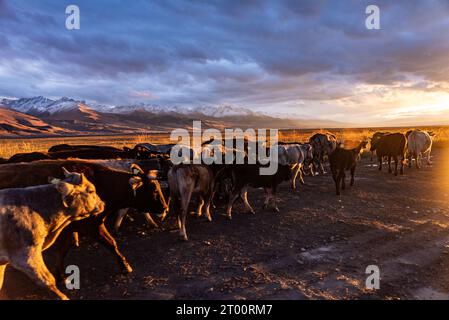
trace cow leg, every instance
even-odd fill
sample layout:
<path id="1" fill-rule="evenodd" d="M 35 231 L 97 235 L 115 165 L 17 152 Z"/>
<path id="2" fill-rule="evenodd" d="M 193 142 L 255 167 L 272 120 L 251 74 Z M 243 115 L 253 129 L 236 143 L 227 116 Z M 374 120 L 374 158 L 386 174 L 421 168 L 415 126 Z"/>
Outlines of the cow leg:
<path id="1" fill-rule="evenodd" d="M 295 164 L 292 169 L 292 185 L 291 185 L 293 190 L 296 190 L 296 181 L 298 174 L 299 173 L 301 168 L 300 167 L 298 164 Z"/>
<path id="2" fill-rule="evenodd" d="M 400 174 L 403 175 L 404 173 L 404 168 L 405 156 L 406 158 L 405 154 L 402 154 L 401 159 L 402 160 L 401 163 Z"/>
<path id="3" fill-rule="evenodd" d="M 227 217 L 228 219 L 232 219 L 232 207 L 234 203 L 237 199 L 239 196 L 240 198 L 240 192 L 238 192 L 234 191 L 231 195 L 230 199 L 229 200 L 226 212 L 227 212 Z"/>
<path id="4" fill-rule="evenodd" d="M 298 165 L 299 167 L 299 176 L 300 182 L 303 186 L 305 184 L 304 180 L 303 176 L 304 178 L 304 168 L 302 163 Z"/>
<path id="5" fill-rule="evenodd" d="M 102 223 L 97 227 L 97 231 L 95 235 L 96 239 L 106 248 L 112 252 L 116 257 L 121 268 L 128 273 L 130 273 L 133 271 L 131 266 L 129 264 L 126 259 L 123 255 L 119 250 L 116 242 L 114 238 L 110 234 L 103 223 Z"/>
<path id="6" fill-rule="evenodd" d="M 312 162 L 309 166 L 309 170 L 311 175 L 314 176 L 315 176 L 315 168 Z"/>
<path id="7" fill-rule="evenodd" d="M 429 149 L 427 153 L 427 165 L 430 166 L 431 164 L 430 157 L 431 159 L 431 149 Z"/>
<path id="8" fill-rule="evenodd" d="M 170 195 L 166 203 L 166 207 L 164 209 L 163 213 L 158 215 L 158 217 L 162 220 L 160 221 L 164 221 L 166 217 L 170 210 L 170 204 L 172 199 L 172 195 L 171 197 Z"/>
<path id="9" fill-rule="evenodd" d="M 144 212 L 144 216 L 148 224 L 153 227 L 158 228 L 159 228 L 159 226 L 153 219 L 150 213 L 146 212 L 145 214 Z"/>
<path id="10" fill-rule="evenodd" d="M 56 295 L 59 299 L 64 300 L 68 300 L 68 297 L 57 288 L 55 279 L 49 271 L 46 266 L 42 256 L 42 252 L 38 248 L 33 248 L 26 256 L 16 260 L 16 259 L 12 262 L 12 266 L 26 274 L 31 279 L 39 286 L 47 288 Z"/>
<path id="11" fill-rule="evenodd" d="M 345 171 L 346 170 L 342 169 L 340 171 L 341 176 L 342 190 L 345 190 L 346 187 L 345 182 L 346 174 L 345 176 Z"/>
<path id="12" fill-rule="evenodd" d="M 252 212 L 250 213 L 255 214 L 255 212 L 254 210 L 249 203 L 247 196 L 248 190 L 247 191 L 248 187 L 246 185 L 241 191 L 241 193 L 240 193 L 242 200 L 243 198 L 244 205 L 247 211 Z"/>
<path id="13" fill-rule="evenodd" d="M 323 174 L 327 173 L 325 172 L 323 164 L 324 160 L 325 159 L 321 159 L 320 162 L 320 168 L 321 174 L 325 175 Z"/>
<path id="14" fill-rule="evenodd" d="M 388 156 L 388 173 L 392 174 L 390 173 L 392 173 L 391 166 L 391 156 Z"/>
<path id="15" fill-rule="evenodd" d="M 206 213 L 206 217 L 209 222 L 213 221 L 212 220 L 211 214 L 210 211 L 210 207 L 211 207 L 214 196 L 214 192 L 212 192 L 210 196 L 208 198 L 205 205 L 206 205 L 205 209 Z"/>
<path id="16" fill-rule="evenodd" d="M 355 185 L 354 184 L 355 178 L 354 180 L 356 166 L 353 166 L 350 171 L 351 175 L 350 187 L 351 186 Z"/>
<path id="17" fill-rule="evenodd" d="M 188 188 L 190 189 L 184 190 L 186 191 L 181 198 L 181 215 L 180 220 L 181 218 L 181 224 L 180 233 L 179 235 L 181 240 L 186 241 L 188 241 L 188 239 L 186 231 L 186 220 L 188 212 L 188 209 L 191 198 L 192 192 L 192 188 Z"/>
<path id="18" fill-rule="evenodd" d="M 413 157 L 413 153 L 412 152 L 408 152 L 407 154 L 408 162 L 408 167 L 411 168 L 412 166 Z"/>
<path id="19" fill-rule="evenodd" d="M 268 206 L 270 200 L 272 196 L 271 192 L 271 188 L 265 187 L 264 188 L 265 198 L 263 207 L 265 210 Z"/>
<path id="20" fill-rule="evenodd" d="M 277 199 L 276 194 L 277 188 L 275 184 L 272 189 L 273 204 L 274 204 L 273 210 L 278 213 L 280 211 L 278 207 L 277 206 Z"/>
<path id="21" fill-rule="evenodd" d="M 64 268 L 64 261 L 67 254 L 70 248 L 71 242 L 71 231 L 66 229 L 61 232 L 56 242 L 54 243 L 53 248 L 55 248 L 56 255 L 55 260 L 55 276 L 58 282 L 62 281 L 65 277 Z"/>
<path id="22" fill-rule="evenodd" d="M 381 171 L 382 170 L 382 166 L 383 158 L 382 157 L 378 155 L 379 169 L 377 170 Z"/>
<path id="23" fill-rule="evenodd" d="M 420 161 L 419 157 L 419 153 L 418 153 L 414 151 L 413 152 L 413 156 L 415 159 L 415 165 L 416 169 L 420 169 L 421 166 L 420 165 L 419 161 Z"/>
<path id="24" fill-rule="evenodd" d="M 395 167 L 394 174 L 396 177 L 398 174 L 398 157 L 396 154 L 393 158 L 395 163 Z"/>
<path id="25" fill-rule="evenodd" d="M 196 216 L 199 217 L 197 218 L 201 217 L 202 213 L 202 209 L 204 205 L 205 202 L 203 197 L 202 196 L 198 196 L 198 204 Z"/>
<path id="26" fill-rule="evenodd" d="M 4 276 L 7 264 L 3 264 L 5 265 L 0 265 L 0 291 L 1 291 L 3 284 L 4 280 Z"/>
<path id="27" fill-rule="evenodd" d="M 336 188 L 336 195 L 340 195 L 340 185 L 341 177 L 340 172 L 338 172 L 334 175 L 334 179 Z"/>
<path id="28" fill-rule="evenodd" d="M 128 208 L 123 208 L 125 209 L 120 209 L 117 214 L 117 217 L 114 224 L 114 228 L 116 232 L 118 232 L 121 225 L 124 219 L 128 212 Z"/>

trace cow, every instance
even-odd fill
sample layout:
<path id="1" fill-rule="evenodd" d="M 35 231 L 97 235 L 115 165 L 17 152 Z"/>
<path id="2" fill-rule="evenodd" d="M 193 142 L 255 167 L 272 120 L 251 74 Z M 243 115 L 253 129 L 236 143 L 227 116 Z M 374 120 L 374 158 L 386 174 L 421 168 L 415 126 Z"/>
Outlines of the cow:
<path id="1" fill-rule="evenodd" d="M 329 161 L 333 179 L 335 183 L 336 189 L 336 194 L 340 196 L 340 183 L 342 189 L 345 190 L 345 171 L 350 170 L 351 175 L 350 186 L 354 186 L 354 180 L 355 170 L 357 165 L 357 161 L 362 149 L 365 148 L 369 141 L 362 141 L 358 146 L 352 149 L 345 149 L 338 145 L 334 151 L 329 155 Z"/>
<path id="2" fill-rule="evenodd" d="M 64 150 L 48 152 L 39 152 L 23 153 L 17 154 L 11 157 L 7 161 L 7 163 L 13 163 L 30 162 L 48 159 L 46 160 L 52 159 L 56 160 L 61 159 L 70 159 L 68 158 L 77 159 L 132 159 L 136 157 L 134 151 L 126 151 L 109 147 L 99 147 L 97 148 L 73 148 L 68 150 Z"/>
<path id="3" fill-rule="evenodd" d="M 145 217 L 153 224 L 149 212 L 160 210 L 162 214 L 169 209 L 157 180 L 142 173 L 137 174 L 109 169 L 92 161 L 80 160 L 44 160 L 26 164 L 8 164 L 0 166 L 0 189 L 31 186 L 45 183 L 48 176 L 54 176 L 58 178 L 64 177 L 66 173 L 62 168 L 82 173 L 94 184 L 100 197 L 105 201 L 106 208 L 101 215 L 72 223 L 61 235 L 55 245 L 57 249 L 56 269 L 58 278 L 63 274 L 63 260 L 69 249 L 72 239 L 72 233 L 76 232 L 87 235 L 98 241 L 114 254 L 123 272 L 132 272 L 132 268 L 124 256 L 119 250 L 116 242 L 105 226 L 106 219 L 119 210 L 125 208 L 134 208 L 145 213 Z"/>
<path id="4" fill-rule="evenodd" d="M 62 144 L 58 144 L 60 145 L 55 145 L 49 148 L 48 151 L 49 153 L 53 152 L 70 151 L 78 150 L 83 149 L 99 150 L 116 151 L 124 151 L 120 149 L 115 147 L 109 146 L 86 145 L 76 145 Z"/>
<path id="5" fill-rule="evenodd" d="M 425 131 L 419 130 L 411 130 L 406 133 L 407 142 L 408 167 L 412 167 L 412 158 L 415 157 L 415 165 L 417 169 L 419 169 L 421 160 L 420 159 L 420 155 L 422 156 L 426 155 L 427 159 L 427 164 L 429 165 L 431 164 L 430 159 L 431 150 L 432 146 L 432 141 L 433 137 L 432 134 Z"/>
<path id="6" fill-rule="evenodd" d="M 292 183 L 291 185 L 292 189 L 296 189 L 296 181 L 298 174 L 300 179 L 301 184 L 304 184 L 303 173 L 303 166 L 307 159 L 313 159 L 313 147 L 309 144 L 286 144 L 278 144 L 278 160 L 279 164 L 284 165 L 290 165 L 292 172 Z"/>
<path id="7" fill-rule="evenodd" d="M 52 158 L 49 154 L 42 152 L 33 152 L 29 153 L 19 153 L 12 156 L 4 163 L 14 163 L 31 162 L 35 161 L 48 159 L 52 159 Z"/>
<path id="8" fill-rule="evenodd" d="M 186 229 L 186 220 L 188 209 L 192 196 L 198 196 L 199 202 L 197 209 L 197 215 L 199 218 L 202 214 L 203 205 L 205 207 L 206 217 L 208 221 L 212 220 L 210 211 L 210 207 L 214 193 L 214 175 L 211 168 L 205 165 L 199 164 L 180 164 L 172 167 L 168 173 L 168 180 L 170 192 L 170 205 L 172 206 L 170 210 L 176 214 L 180 231 L 180 239 L 186 241 L 188 240 Z"/>
<path id="9" fill-rule="evenodd" d="M 1 158 L 0 159 L 0 165 L 3 164 L 7 163 L 7 159 Z"/>
<path id="10" fill-rule="evenodd" d="M 388 172 L 391 173 L 391 158 L 393 157 L 395 164 L 395 176 L 399 175 L 398 174 L 398 157 L 402 157 L 400 170 L 401 176 L 404 172 L 404 162 L 406 157 L 405 155 L 407 143 L 407 140 L 405 135 L 401 133 L 392 133 L 390 134 L 386 134 L 380 137 L 376 140 L 371 140 L 371 145 L 370 152 L 375 150 L 378 158 L 379 166 L 379 171 L 383 170 L 382 169 L 382 163 L 383 157 L 388 157 Z"/>
<path id="11" fill-rule="evenodd" d="M 314 156 L 313 159 L 313 164 L 315 169 L 319 169 L 320 173 L 323 174 L 325 173 L 323 164 L 324 162 L 324 157 L 327 156 L 335 150 L 337 144 L 337 140 L 334 134 L 328 133 L 322 134 L 324 133 L 318 133 L 313 135 L 313 136 L 309 138 L 309 142 L 313 149 Z"/>
<path id="12" fill-rule="evenodd" d="M 241 197 L 244 202 L 245 208 L 251 213 L 255 214 L 254 210 L 249 203 L 247 196 L 248 187 L 258 188 L 263 187 L 265 192 L 265 196 L 264 207 L 267 208 L 271 197 L 273 200 L 273 207 L 274 211 L 279 212 L 276 201 L 276 192 L 279 184 L 284 181 L 288 181 L 291 177 L 291 171 L 290 166 L 278 164 L 278 168 L 275 174 L 271 175 L 262 175 L 260 172 L 262 165 L 258 163 L 255 164 L 229 165 L 217 175 L 229 175 L 232 177 L 233 183 L 231 195 L 227 207 L 226 211 L 228 219 L 232 219 L 232 207 L 237 198 Z"/>
<path id="13" fill-rule="evenodd" d="M 59 298 L 67 301 L 68 297 L 57 288 L 55 278 L 49 271 L 43 259 L 42 252 L 52 246 L 59 235 L 70 223 L 75 223 L 91 216 L 98 216 L 104 209 L 104 203 L 97 194 L 94 185 L 88 181 L 83 174 L 68 173 L 67 179 L 62 180 L 50 177 L 50 184 L 24 188 L 0 189 L 0 291 L 3 283 L 5 270 L 8 264 L 29 276 L 36 284 L 47 288 Z"/>
<path id="14" fill-rule="evenodd" d="M 391 133 L 389 132 L 383 132 L 379 131 L 377 132 L 376 132 L 372 135 L 371 142 L 372 143 L 376 141 L 381 137 L 385 135 Z M 370 157 L 371 162 L 373 161 L 375 150 L 374 150 L 372 151 L 371 152 L 371 159 Z"/>

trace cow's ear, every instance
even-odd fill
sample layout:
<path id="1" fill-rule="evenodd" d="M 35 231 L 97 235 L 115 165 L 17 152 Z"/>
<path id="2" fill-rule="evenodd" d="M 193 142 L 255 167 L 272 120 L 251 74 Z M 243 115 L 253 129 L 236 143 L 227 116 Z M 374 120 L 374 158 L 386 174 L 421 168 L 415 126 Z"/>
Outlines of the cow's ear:
<path id="1" fill-rule="evenodd" d="M 80 176 L 79 180 L 79 184 L 81 185 L 85 185 L 87 184 L 87 180 L 84 174 L 82 173 L 78 176 Z"/>

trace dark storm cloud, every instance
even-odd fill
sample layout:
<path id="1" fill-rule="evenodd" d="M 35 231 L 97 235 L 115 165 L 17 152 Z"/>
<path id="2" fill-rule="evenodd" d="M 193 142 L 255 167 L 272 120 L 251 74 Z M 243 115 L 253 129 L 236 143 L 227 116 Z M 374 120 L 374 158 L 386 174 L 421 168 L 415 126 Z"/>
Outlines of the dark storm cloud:
<path id="1" fill-rule="evenodd" d="M 123 104 L 146 98 L 154 103 L 187 105 L 232 103 L 271 110 L 279 102 L 288 107 L 288 101 L 307 100 L 339 100 L 354 94 L 353 86 L 362 84 L 391 85 L 415 77 L 425 82 L 446 83 L 449 70 L 449 40 L 448 1 L 357 1 L 294 0 L 278 1 L 125 1 L 27 1 L 16 2 L 0 0 L 0 81 L 1 95 L 16 96 L 46 95 L 53 96 L 65 95 L 105 103 Z M 73 3 L 79 5 L 81 13 L 81 30 L 71 31 L 65 29 L 65 7 Z M 366 30 L 365 25 L 365 7 L 370 4 L 377 4 L 381 10 L 381 30 Z"/>

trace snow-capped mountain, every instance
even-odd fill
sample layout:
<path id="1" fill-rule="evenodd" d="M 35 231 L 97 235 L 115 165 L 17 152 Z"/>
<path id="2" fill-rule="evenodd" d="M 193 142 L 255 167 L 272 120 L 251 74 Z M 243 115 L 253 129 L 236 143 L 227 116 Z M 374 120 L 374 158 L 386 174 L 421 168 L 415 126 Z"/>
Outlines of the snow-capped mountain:
<path id="1" fill-rule="evenodd" d="M 47 125 L 57 129 L 46 132 L 42 129 L 38 129 L 41 135 L 59 132 L 63 135 L 68 134 L 133 134 L 137 132 L 160 131 L 164 132 L 178 128 L 191 128 L 193 120 L 201 120 L 203 127 L 222 129 L 231 127 L 244 128 L 276 128 L 280 129 L 295 128 L 318 128 L 330 126 L 335 127 L 340 127 L 344 124 L 322 120 L 302 120 L 294 118 L 279 117 L 230 105 L 189 107 L 150 105 L 146 104 L 120 105 L 104 105 L 86 102 L 65 97 L 58 99 L 51 99 L 40 96 L 39 97 L 14 99 L 6 98 L 0 100 L 0 104 L 9 110 L 20 113 L 24 120 L 27 115 L 38 119 L 46 125 L 38 125 L 43 129 Z M 25 129 L 18 130 L 16 126 L 11 126 L 12 120 L 3 124 L 3 129 L 14 135 L 23 135 L 27 133 Z M 27 125 L 32 133 L 36 132 L 32 125 Z M 3 110 L 4 115 L 8 114 Z M 13 119 L 18 119 L 18 115 Z M 5 135 L 0 132 L 0 136 Z"/>
<path id="2" fill-rule="evenodd" d="M 112 105 L 104 105 L 92 103 L 86 104 L 87 102 L 65 97 L 55 100 L 40 96 L 38 97 L 14 99 L 6 99 L 0 100 L 0 103 L 7 106 L 12 109 L 24 113 L 36 115 L 47 114 L 53 114 L 74 109 L 78 109 L 81 107 L 104 113 L 127 114 L 137 111 L 144 111 L 157 114 L 172 114 L 174 113 L 184 115 L 201 115 L 209 117 L 218 118 L 238 116 L 247 116 L 256 115 L 253 111 L 243 108 L 232 106 L 210 106 L 190 107 L 168 106 L 152 105 L 140 103 L 140 104 L 114 106 Z"/>
<path id="3" fill-rule="evenodd" d="M 1 104 L 5 105 L 14 110 L 24 113 L 36 115 L 43 114 L 52 114 L 60 112 L 74 109 L 78 109 L 81 105 L 85 105 L 85 101 L 79 101 L 69 98 L 65 97 L 55 100 L 40 96 L 31 98 L 9 99 L 4 99 L 0 101 Z"/>

